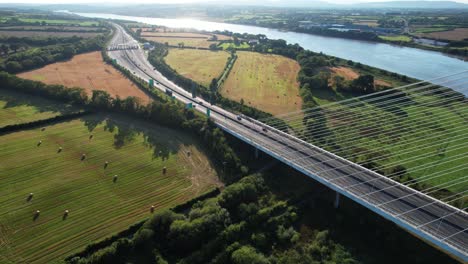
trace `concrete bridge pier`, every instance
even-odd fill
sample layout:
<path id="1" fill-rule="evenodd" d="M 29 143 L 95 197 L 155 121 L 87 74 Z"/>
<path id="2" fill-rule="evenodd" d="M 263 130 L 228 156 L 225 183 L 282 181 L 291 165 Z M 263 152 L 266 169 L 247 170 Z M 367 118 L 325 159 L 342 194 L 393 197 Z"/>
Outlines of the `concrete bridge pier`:
<path id="1" fill-rule="evenodd" d="M 255 148 L 255 159 L 258 159 L 259 157 L 259 149 L 257 148 Z"/>
<path id="2" fill-rule="evenodd" d="M 334 207 L 337 208 L 339 207 L 340 199 L 340 195 L 337 191 L 336 194 L 334 203 Z"/>

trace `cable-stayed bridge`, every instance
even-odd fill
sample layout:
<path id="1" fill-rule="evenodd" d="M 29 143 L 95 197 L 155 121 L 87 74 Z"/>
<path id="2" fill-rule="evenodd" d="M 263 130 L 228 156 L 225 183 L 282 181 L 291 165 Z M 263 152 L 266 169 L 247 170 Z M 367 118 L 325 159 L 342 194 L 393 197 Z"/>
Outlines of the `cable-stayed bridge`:
<path id="1" fill-rule="evenodd" d="M 197 105 L 196 109 L 204 113 L 210 110 L 210 117 L 220 128 L 245 142 L 292 167 L 321 183 L 393 222 L 406 230 L 464 262 L 468 262 L 468 218 L 464 208 L 460 209 L 449 204 L 466 198 L 466 187 L 461 193 L 454 193 L 439 200 L 429 196 L 435 191 L 466 182 L 466 174 L 468 170 L 468 159 L 465 132 L 447 140 L 455 142 L 458 146 L 449 150 L 455 152 L 450 159 L 459 161 L 456 166 L 451 167 L 444 172 L 434 174 L 430 173 L 418 179 L 408 181 L 403 184 L 396 181 L 400 175 L 398 171 L 393 175 L 384 176 L 357 163 L 349 161 L 354 159 L 346 152 L 346 144 L 336 154 L 307 142 L 328 133 L 325 128 L 320 126 L 315 129 L 302 130 L 295 128 L 303 126 L 304 116 L 319 119 L 326 115 L 345 127 L 353 125 L 358 128 L 366 135 L 379 135 L 379 130 L 366 123 L 367 127 L 359 127 L 360 121 L 365 115 L 352 111 L 352 107 L 364 104 L 387 111 L 398 111 L 399 107 L 405 106 L 411 108 L 416 104 L 427 107 L 446 104 L 466 104 L 466 96 L 445 87 L 450 87 L 461 92 L 467 89 L 468 77 L 467 71 L 454 75 L 362 96 L 358 98 L 346 100 L 323 107 L 285 114 L 274 119 L 257 120 L 244 116 L 238 116 L 217 106 L 212 105 L 200 98 L 193 98 L 191 94 L 169 81 L 150 65 L 141 49 L 110 51 L 110 56 L 137 76 L 145 80 L 157 80 L 155 87 L 164 91 L 170 90 L 175 98 L 184 103 L 191 103 Z M 443 173 L 460 173 L 464 176 L 418 191 L 412 188 L 413 183 L 440 177 Z M 133 40 L 120 26 L 115 25 L 116 31 L 110 45 L 129 42 Z M 429 159 L 434 153 L 411 155 L 411 151 L 427 147 L 426 141 L 417 147 L 409 146 L 404 150 L 415 161 Z M 424 113 L 414 113 L 412 125 L 424 122 Z M 462 108 L 459 112 L 462 122 L 466 122 L 466 112 Z M 343 130 L 342 143 L 351 131 Z M 382 121 L 389 121 L 397 115 L 402 113 L 395 112 L 394 116 L 386 117 Z M 411 97 L 417 93 L 422 99 L 415 100 Z M 445 121 L 461 122 L 453 117 Z M 424 95 L 437 95 L 437 101 L 433 97 Z M 408 170 L 422 169 L 414 166 Z M 444 118 L 442 114 L 436 118 Z M 277 118 L 284 120 L 280 122 Z"/>

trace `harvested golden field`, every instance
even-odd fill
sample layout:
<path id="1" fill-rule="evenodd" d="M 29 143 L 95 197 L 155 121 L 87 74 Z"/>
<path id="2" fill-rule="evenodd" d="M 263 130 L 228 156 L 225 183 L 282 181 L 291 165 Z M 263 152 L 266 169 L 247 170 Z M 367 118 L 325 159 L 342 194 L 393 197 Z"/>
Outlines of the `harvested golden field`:
<path id="1" fill-rule="evenodd" d="M 36 70 L 18 74 L 19 77 L 43 82 L 47 84 L 61 84 L 68 87 L 82 87 L 91 95 L 93 90 L 102 90 L 107 91 L 113 97 L 119 96 L 123 98 L 130 96 L 134 96 L 141 99 L 143 103 L 148 103 L 151 99 L 134 84 L 123 75 L 111 66 L 104 63 L 100 52 L 91 52 L 74 56 L 70 61 L 55 63 Z"/>
<path id="2" fill-rule="evenodd" d="M 204 34 L 197 33 L 183 32 L 143 32 L 142 35 L 142 37 L 165 37 L 184 38 L 198 38 L 207 39 L 211 36 Z"/>
<path id="3" fill-rule="evenodd" d="M 170 49 L 169 53 L 165 58 L 166 63 L 180 74 L 197 82 L 205 86 L 209 86 L 213 78 L 217 78 L 221 75 L 223 71 L 229 56 L 228 52 L 220 51 L 197 50 L 189 49 Z"/>
<path id="4" fill-rule="evenodd" d="M 457 29 L 447 31 L 443 31 L 437 32 L 427 33 L 422 36 L 427 37 L 431 38 L 445 40 L 460 41 L 466 39 L 468 39 L 468 28 L 455 28 Z"/>
<path id="5" fill-rule="evenodd" d="M 221 94 L 226 97 L 238 101 L 243 100 L 245 104 L 275 115 L 295 111 L 301 110 L 302 104 L 302 100 L 299 94 L 299 84 L 297 81 L 297 77 L 300 67 L 296 61 L 279 55 L 270 55 L 243 51 L 238 53 L 238 58 L 230 74 L 221 89 Z"/>
<path id="6" fill-rule="evenodd" d="M 353 80 L 359 77 L 360 75 L 359 73 L 350 68 L 341 66 L 339 67 L 330 67 L 329 69 L 332 75 L 332 76 L 337 75 L 342 77 L 346 80 Z M 375 85 L 386 86 L 392 86 L 391 84 L 383 80 L 377 79 L 375 79 L 374 83 Z"/>
<path id="7" fill-rule="evenodd" d="M 190 32 L 163 32 L 159 31 L 155 32 L 145 31 L 142 33 L 142 37 L 163 37 L 184 38 L 199 38 L 208 39 L 212 38 L 213 35 L 216 35 L 217 39 L 220 40 L 228 40 L 232 38 L 230 37 L 225 35 L 215 34 L 202 33 Z"/>
<path id="8" fill-rule="evenodd" d="M 9 30 L 5 31 L 1 31 L 0 29 L 0 37 L 71 37 L 75 36 L 85 38 L 91 38 L 96 36 L 100 34 L 101 33 L 87 32 L 56 32 L 39 30 L 37 31 L 20 31 L 22 30 L 14 31 Z"/>
<path id="9" fill-rule="evenodd" d="M 377 27 L 379 25 L 377 20 L 360 20 L 356 22 L 353 22 L 353 24 L 358 25 L 364 25 L 372 27 Z"/>
<path id="10" fill-rule="evenodd" d="M 220 42 L 212 41 L 208 41 L 207 39 L 199 38 L 186 38 L 166 37 L 144 37 L 144 39 L 151 41 L 159 42 L 164 44 L 167 43 L 171 46 L 178 46 L 179 43 L 184 43 L 184 46 L 189 47 L 204 48 L 208 48 L 212 44 L 217 44 Z"/>
<path id="11" fill-rule="evenodd" d="M 141 36 L 149 41 L 153 41 L 161 43 L 167 43 L 172 46 L 178 46 L 179 43 L 184 43 L 184 46 L 191 47 L 204 48 L 208 48 L 212 44 L 219 44 L 219 41 L 208 41 L 215 35 L 218 40 L 227 40 L 232 38 L 224 35 L 216 34 L 201 33 L 195 32 L 185 32 L 166 29 L 166 32 L 161 31 L 159 28 L 154 31 L 143 31 Z"/>
<path id="12" fill-rule="evenodd" d="M 359 77 L 359 73 L 355 72 L 353 69 L 346 67 L 333 67 L 329 68 L 332 73 L 332 74 L 341 76 L 342 77 L 347 80 L 351 80 L 355 79 Z"/>
<path id="13" fill-rule="evenodd" d="M 153 41 L 165 44 L 166 43 L 171 46 L 177 46 L 180 44 L 178 43 L 183 43 L 185 47 L 206 48 L 210 48 L 208 47 L 212 44 L 219 44 L 219 42 L 215 41 L 209 41 L 205 38 L 192 38 L 172 37 L 144 37 L 144 39 L 151 41 Z"/>

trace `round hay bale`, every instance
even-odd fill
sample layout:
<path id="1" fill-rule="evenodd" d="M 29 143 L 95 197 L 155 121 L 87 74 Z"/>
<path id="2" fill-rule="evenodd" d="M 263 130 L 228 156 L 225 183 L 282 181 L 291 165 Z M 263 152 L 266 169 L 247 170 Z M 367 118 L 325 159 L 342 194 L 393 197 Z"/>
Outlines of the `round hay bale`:
<path id="1" fill-rule="evenodd" d="M 166 174 L 167 172 L 167 168 L 165 167 L 163 167 L 163 174 Z"/>
<path id="2" fill-rule="evenodd" d="M 155 209 L 155 207 L 153 204 L 150 209 L 150 212 L 153 213 Z"/>
<path id="3" fill-rule="evenodd" d="M 39 215 L 40 214 L 40 210 L 36 210 L 35 215 Z"/>
<path id="4" fill-rule="evenodd" d="M 115 183 L 117 181 L 118 177 L 118 175 L 114 175 L 113 178 L 113 182 Z"/>
<path id="5" fill-rule="evenodd" d="M 66 215 L 70 214 L 69 213 L 69 210 L 65 210 L 64 213 Z"/>

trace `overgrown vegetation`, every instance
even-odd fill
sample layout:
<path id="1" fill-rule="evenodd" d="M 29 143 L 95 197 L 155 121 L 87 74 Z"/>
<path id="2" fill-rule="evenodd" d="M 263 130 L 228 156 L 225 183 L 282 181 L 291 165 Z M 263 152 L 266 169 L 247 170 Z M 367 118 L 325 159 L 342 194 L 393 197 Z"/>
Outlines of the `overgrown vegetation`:
<path id="1" fill-rule="evenodd" d="M 85 258 L 72 258 L 68 263 L 166 263 L 233 263 L 237 264 L 250 263 L 256 264 L 279 263 L 357 263 L 353 256 L 341 246 L 332 241 L 329 237 L 328 231 L 317 232 L 314 236 L 302 241 L 300 235 L 293 225 L 298 222 L 297 208 L 289 205 L 285 201 L 274 198 L 265 185 L 261 176 L 253 175 L 242 179 L 238 182 L 227 187 L 218 197 L 195 204 L 190 211 L 183 214 L 166 211 L 159 213 L 146 222 L 131 239 L 124 238 L 115 242 L 109 247 L 100 250 Z"/>
<path id="2" fill-rule="evenodd" d="M 72 58 L 74 55 L 91 51 L 101 50 L 107 37 L 103 35 L 99 35 L 94 38 L 89 38 L 85 39 L 77 37 L 65 38 L 50 38 L 46 40 L 41 39 L 19 38 L 11 37 L 2 41 L 3 42 L 9 43 L 8 49 L 13 49 L 13 54 L 9 54 L 2 62 L 0 65 L 0 69 L 12 73 L 16 73 L 36 68 L 59 61 L 66 60 Z M 22 51 L 17 51 L 23 44 L 20 43 L 28 43 L 31 45 L 40 45 L 40 47 L 33 48 Z M 7 47 L 5 44 L 1 47 Z"/>

